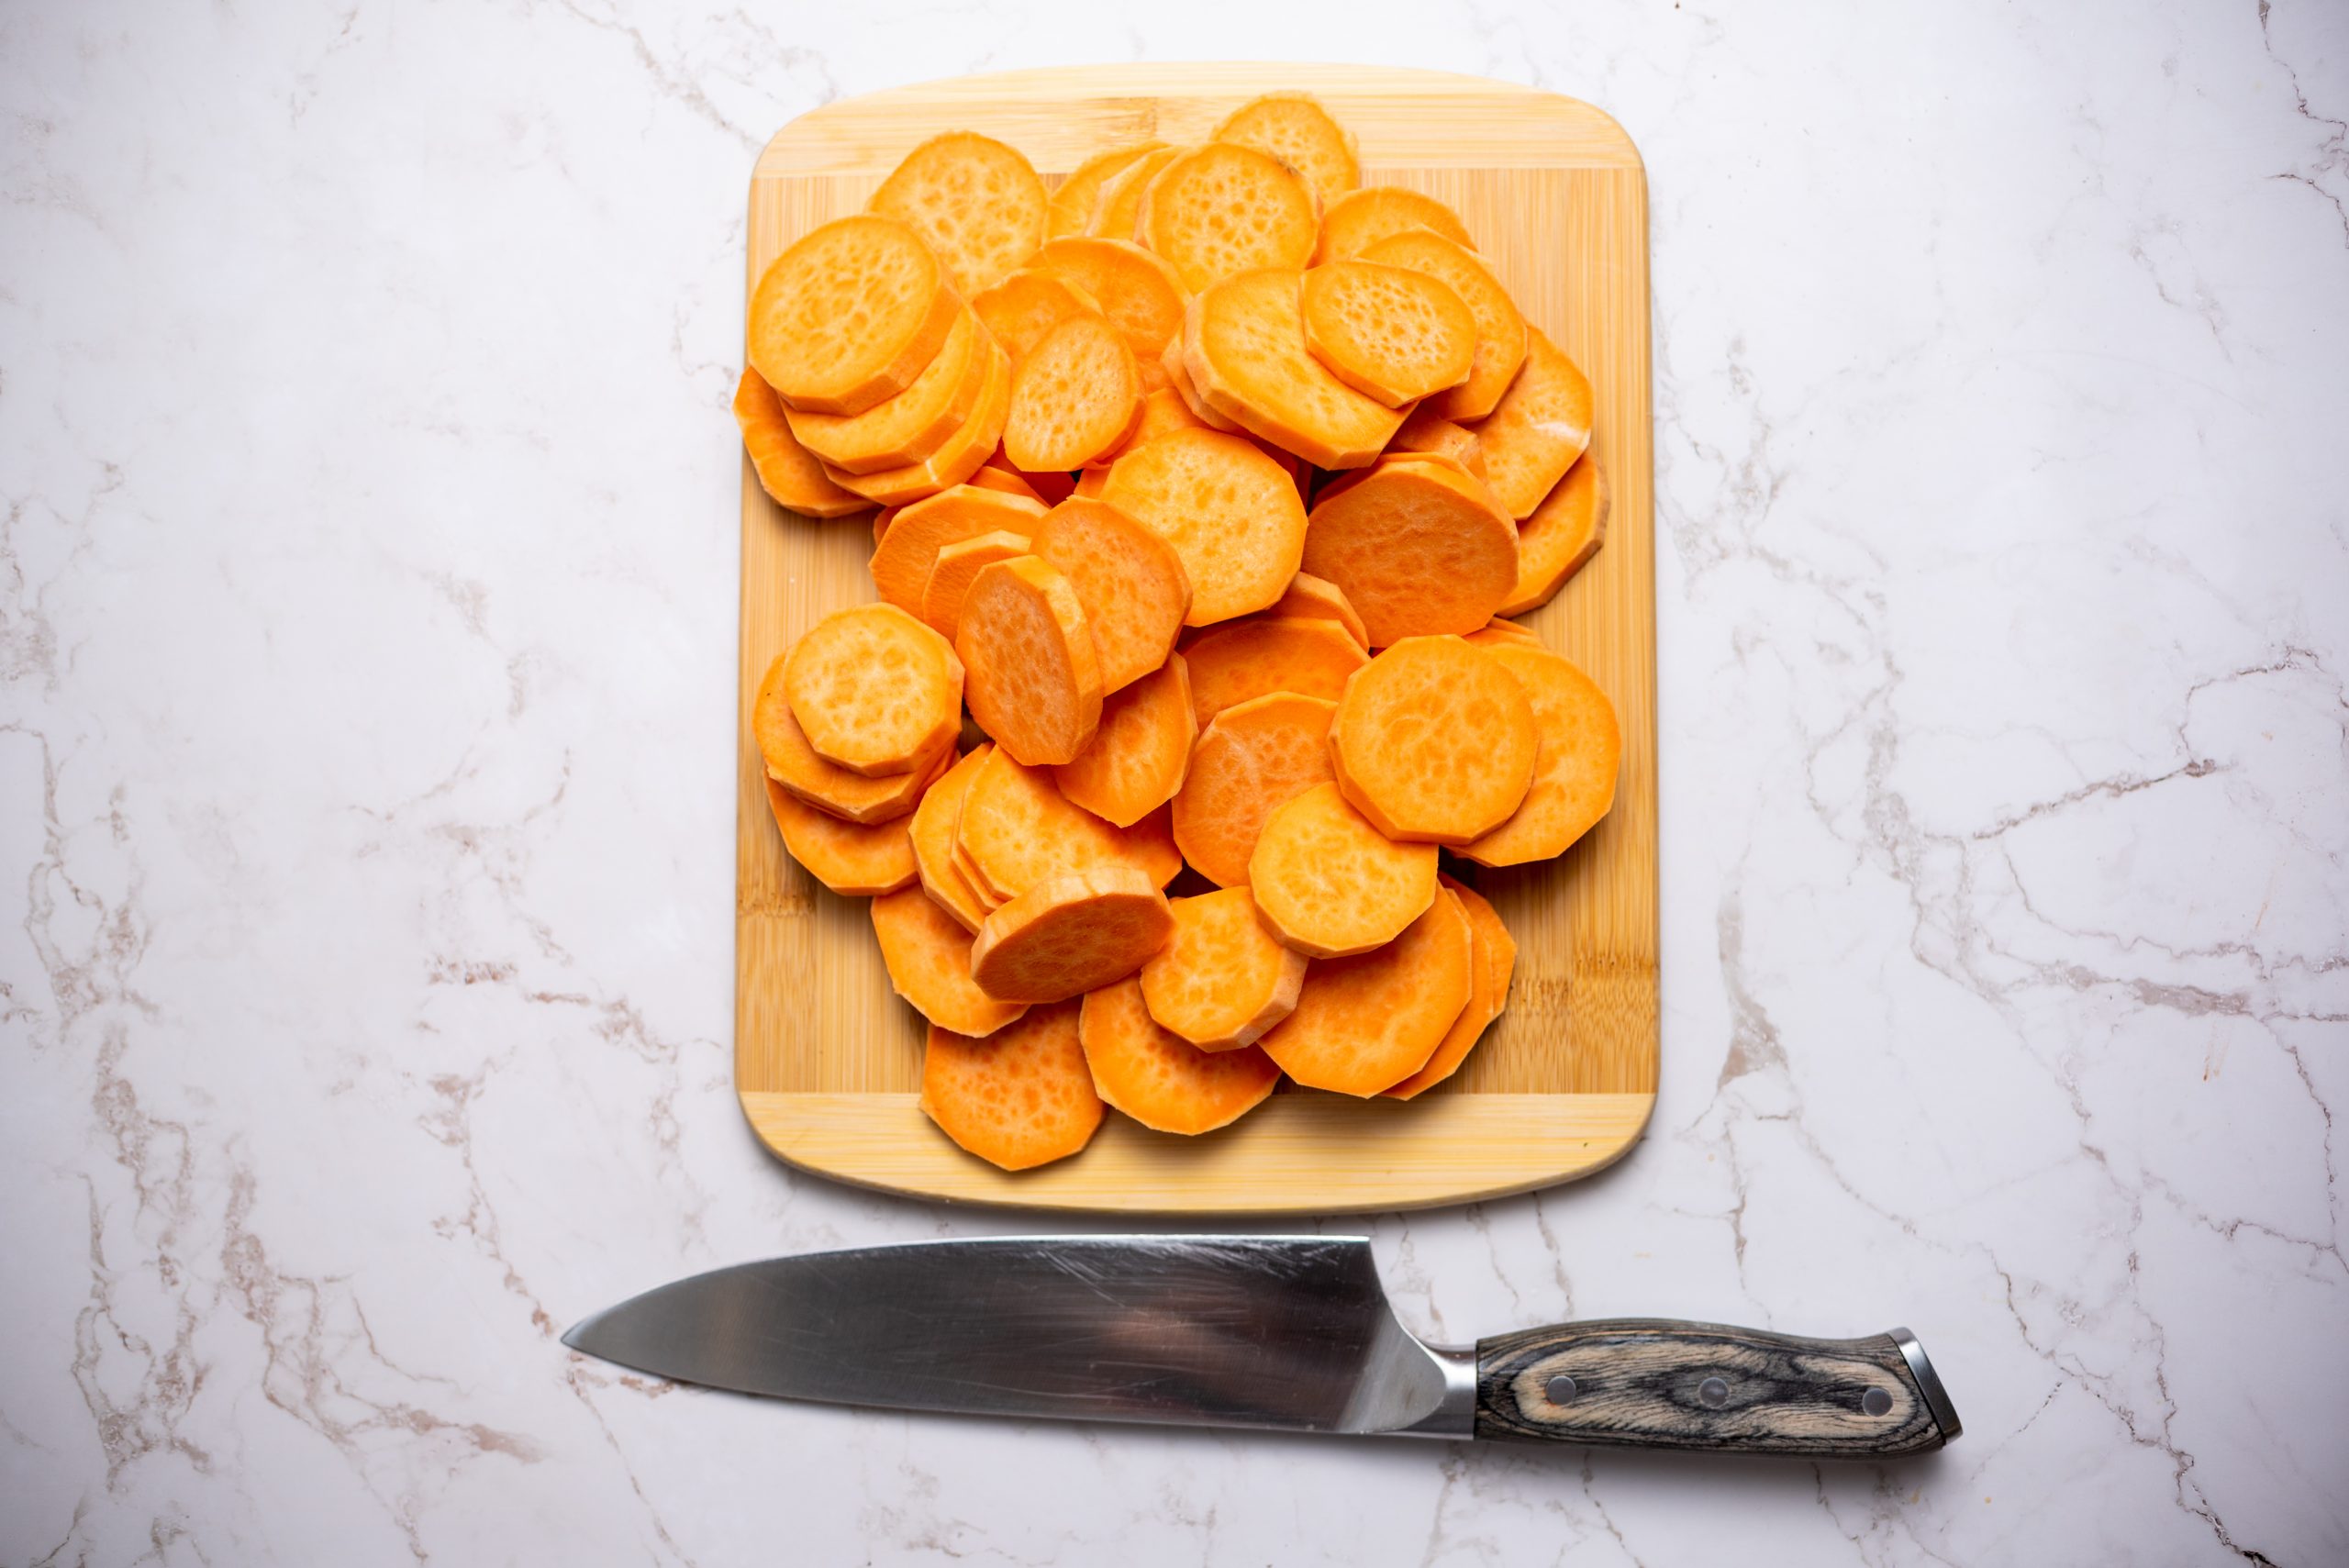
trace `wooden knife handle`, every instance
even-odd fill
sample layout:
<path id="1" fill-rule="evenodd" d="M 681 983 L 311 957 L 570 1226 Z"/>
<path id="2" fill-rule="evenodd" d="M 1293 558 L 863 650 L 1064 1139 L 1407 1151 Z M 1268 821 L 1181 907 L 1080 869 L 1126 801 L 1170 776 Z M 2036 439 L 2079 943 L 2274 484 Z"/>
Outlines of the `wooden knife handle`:
<path id="1" fill-rule="evenodd" d="M 1843 1458 L 1886 1458 L 1932 1451 L 1959 1435 L 1961 1424 L 1922 1349 L 1905 1329 L 1857 1340 L 1818 1340 L 1713 1324 L 1665 1320 L 1612 1319 L 1532 1329 L 1478 1341 L 1475 1436 L 1602 1445 Z"/>

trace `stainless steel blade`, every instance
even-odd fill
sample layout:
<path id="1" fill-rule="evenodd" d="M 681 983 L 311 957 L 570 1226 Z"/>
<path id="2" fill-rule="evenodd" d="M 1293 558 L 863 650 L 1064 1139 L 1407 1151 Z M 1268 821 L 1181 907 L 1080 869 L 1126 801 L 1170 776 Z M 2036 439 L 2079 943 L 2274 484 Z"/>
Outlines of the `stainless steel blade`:
<path id="1" fill-rule="evenodd" d="M 563 1336 L 569 1347 L 660 1376 L 746 1393 L 833 1403 L 1009 1416 L 1470 1438 L 1475 1425 L 1475 1352 L 1425 1347 L 1394 1318 L 1364 1238 L 1121 1236 L 957 1240 L 802 1255 L 737 1265 L 664 1285 L 584 1320 Z"/>

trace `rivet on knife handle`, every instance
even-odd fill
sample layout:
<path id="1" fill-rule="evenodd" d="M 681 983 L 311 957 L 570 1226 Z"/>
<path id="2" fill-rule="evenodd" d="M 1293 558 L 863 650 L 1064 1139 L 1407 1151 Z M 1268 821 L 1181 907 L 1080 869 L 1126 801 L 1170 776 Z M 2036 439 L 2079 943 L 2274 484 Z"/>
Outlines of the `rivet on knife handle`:
<path id="1" fill-rule="evenodd" d="M 1818 1340 L 1712 1324 L 1618 1318 L 1538 1329 L 1478 1342 L 1476 1436 L 1588 1444 L 1848 1458 L 1885 1458 L 1935 1450 L 1959 1434 L 1958 1418 L 1920 1346 L 1906 1329 L 1854 1340 Z"/>

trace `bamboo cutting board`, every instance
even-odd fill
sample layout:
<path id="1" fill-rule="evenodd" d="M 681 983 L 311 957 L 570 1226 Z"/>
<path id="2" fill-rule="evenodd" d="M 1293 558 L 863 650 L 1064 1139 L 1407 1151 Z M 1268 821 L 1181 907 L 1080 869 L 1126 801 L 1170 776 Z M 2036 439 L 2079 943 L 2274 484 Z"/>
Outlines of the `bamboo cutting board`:
<path id="1" fill-rule="evenodd" d="M 1411 1103 L 1365 1102 L 1290 1087 L 1230 1129 L 1194 1140 L 1152 1133 L 1112 1112 L 1085 1153 L 1039 1170 L 1010 1175 L 961 1152 L 917 1108 L 923 1021 L 892 993 L 863 900 L 832 896 L 786 856 L 771 817 L 748 716 L 767 664 L 823 613 L 871 598 L 869 515 L 826 524 L 780 511 L 744 463 L 738 789 L 737 1088 L 747 1118 L 766 1146 L 793 1165 L 853 1183 L 920 1195 L 1056 1209 L 1230 1215 L 1401 1208 L 1497 1195 L 1587 1175 L 1636 1142 L 1653 1106 L 1657 1074 L 1657 860 L 1650 365 L 1646 193 L 1638 152 L 1612 119 L 1580 101 L 1475 78 L 1401 70 L 1269 63 L 1072 67 L 960 79 L 867 95 L 819 108 L 778 132 L 756 163 L 749 201 L 748 281 L 809 227 L 856 210 L 906 152 L 933 133 L 975 128 L 1021 149 L 1052 183 L 1086 155 L 1123 141 L 1198 141 L 1233 106 L 1268 90 L 1313 92 L 1359 137 L 1364 183 L 1414 186 L 1454 206 L 1526 314 L 1586 370 L 1597 391 L 1594 450 L 1613 491 L 1605 547 L 1553 603 L 1528 618 L 1549 645 L 1580 662 L 1616 702 L 1626 741 L 1617 799 L 1603 824 L 1559 861 L 1503 871 L 1464 870 L 1502 913 L 1520 947 L 1508 1008 L 1453 1080 Z"/>

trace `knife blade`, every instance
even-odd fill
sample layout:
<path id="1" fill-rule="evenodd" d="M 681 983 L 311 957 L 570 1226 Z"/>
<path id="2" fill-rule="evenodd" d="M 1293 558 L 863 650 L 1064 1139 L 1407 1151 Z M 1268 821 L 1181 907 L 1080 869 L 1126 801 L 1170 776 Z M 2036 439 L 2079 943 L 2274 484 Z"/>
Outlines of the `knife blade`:
<path id="1" fill-rule="evenodd" d="M 946 1240 L 792 1256 L 744 1263 L 664 1284 L 582 1320 L 562 1337 L 569 1348 L 663 1378 L 742 1393 L 838 1404 L 995 1416 L 1193 1425 L 1369 1435 L 1525 1439 L 1592 1444 L 1867 1458 L 1928 1451 L 1959 1435 L 1959 1419 L 1920 1345 L 1904 1329 L 1854 1340 L 1817 1340 L 1702 1323 L 1623 1318 L 1524 1330 L 1455 1348 L 1424 1344 L 1395 1318 L 1364 1237 L 1137 1235 Z"/>

